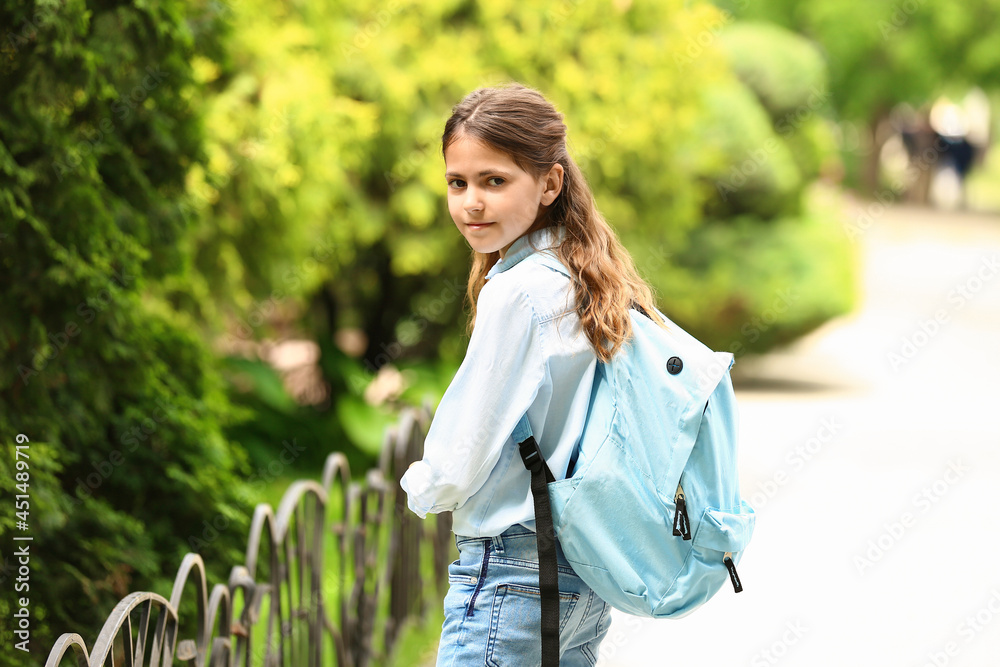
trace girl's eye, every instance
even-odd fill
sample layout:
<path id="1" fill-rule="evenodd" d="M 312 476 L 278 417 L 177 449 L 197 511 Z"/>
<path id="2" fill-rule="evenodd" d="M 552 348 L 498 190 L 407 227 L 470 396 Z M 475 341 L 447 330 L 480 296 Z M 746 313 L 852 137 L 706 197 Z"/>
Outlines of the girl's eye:
<path id="1" fill-rule="evenodd" d="M 488 185 L 498 186 L 503 184 L 504 180 L 502 177 L 492 177 L 487 180 Z"/>
<path id="2" fill-rule="evenodd" d="M 458 179 L 453 179 L 448 182 L 448 186 L 455 188 L 460 188 L 465 186 L 465 181 Z"/>

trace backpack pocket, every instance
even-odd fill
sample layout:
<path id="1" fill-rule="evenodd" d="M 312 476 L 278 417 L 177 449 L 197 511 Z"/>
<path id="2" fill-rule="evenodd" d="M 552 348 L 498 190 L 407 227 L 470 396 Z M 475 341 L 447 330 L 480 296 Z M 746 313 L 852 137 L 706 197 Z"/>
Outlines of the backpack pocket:
<path id="1" fill-rule="evenodd" d="M 701 520 L 693 536 L 693 544 L 697 547 L 724 553 L 729 552 L 734 554 L 743 551 L 750 541 L 755 523 L 755 513 L 748 503 L 741 501 L 741 507 L 736 512 L 707 508 L 704 512 Z"/>
<path id="2" fill-rule="evenodd" d="M 755 515 L 753 509 L 745 501 L 741 501 L 741 507 L 734 511 L 724 511 L 712 508 L 706 509 L 694 535 L 693 541 L 695 562 L 705 569 L 705 573 L 712 572 L 711 577 L 722 583 L 727 573 L 736 594 L 742 592 L 743 588 L 736 567 L 740 560 L 742 552 L 750 541 L 755 523 Z"/>
<path id="3" fill-rule="evenodd" d="M 727 510 L 708 508 L 702 511 L 700 515 L 692 514 L 692 539 L 687 542 L 676 536 L 671 537 L 673 548 L 684 554 L 680 567 L 665 594 L 655 598 L 649 612 L 644 615 L 660 618 L 681 618 L 698 608 L 718 592 L 729 580 L 737 592 L 743 590 L 736 569 L 742 552 L 747 546 L 751 538 L 755 522 L 755 515 L 750 505 L 742 501 L 740 507 Z"/>

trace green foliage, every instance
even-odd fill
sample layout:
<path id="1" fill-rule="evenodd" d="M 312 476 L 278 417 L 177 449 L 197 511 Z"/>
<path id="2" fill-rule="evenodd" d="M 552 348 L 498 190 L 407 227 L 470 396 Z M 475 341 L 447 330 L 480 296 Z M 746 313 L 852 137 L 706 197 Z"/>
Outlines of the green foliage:
<path id="1" fill-rule="evenodd" d="M 706 165 L 704 176 L 715 180 L 715 196 L 706 201 L 706 211 L 711 217 L 724 218 L 751 212 L 766 219 L 783 214 L 795 214 L 799 209 L 803 178 L 791 152 L 774 128 L 771 120 L 754 94 L 737 80 L 704 88 L 702 92 L 705 101 L 704 124 L 704 151 L 715 154 L 714 161 Z"/>
<path id="2" fill-rule="evenodd" d="M 220 25 L 186 20 L 197 9 L 176 1 L 95 7 L 73 0 L 0 6 L 0 25 L 5 27 L 0 75 L 5 104 L 0 109 L 0 283 L 5 287 L 0 312 L 0 431 L 3 435 L 2 483 L 5 498 L 12 489 L 10 442 L 20 432 L 31 440 L 31 566 L 32 662 L 41 663 L 54 637 L 68 630 L 92 639 L 119 598 L 134 590 L 167 591 L 184 551 L 201 550 L 218 580 L 226 578 L 225 565 L 237 561 L 247 522 L 248 501 L 234 473 L 243 472 L 245 456 L 222 437 L 222 428 L 234 420 L 214 358 L 190 320 L 160 296 L 162 285 L 183 275 L 189 263 L 186 247 L 190 221 L 185 212 L 185 174 L 202 158 L 202 127 L 190 102 L 195 86 L 189 61 L 210 46 Z M 230 528 L 216 538 L 205 540 L 204 521 L 222 517 Z M 7 545 L 12 531 L 6 512 L 0 524 L 0 539 Z M 0 665 L 19 658 L 9 647 L 0 654 Z"/>
<path id="3" fill-rule="evenodd" d="M 385 428 L 395 421 L 397 415 L 391 410 L 371 405 L 363 399 L 362 390 L 370 379 L 355 359 L 350 359 L 330 344 L 321 360 L 327 376 L 343 381 L 329 389 L 334 398 L 331 411 L 298 404 L 288 393 L 279 374 L 267 362 L 234 357 L 228 358 L 225 363 L 225 373 L 230 382 L 230 400 L 252 415 L 251 419 L 234 424 L 226 430 L 227 435 L 240 444 L 248 453 L 252 468 L 251 481 L 272 479 L 290 464 L 299 469 L 321 469 L 328 455 L 335 450 L 346 454 L 352 470 L 361 471 L 371 466 L 378 456 Z"/>
<path id="4" fill-rule="evenodd" d="M 751 2 L 720 0 L 721 7 L 733 7 L 734 15 L 743 20 L 768 21 L 794 31 L 813 41 L 820 49 L 828 66 L 832 107 L 852 137 L 843 146 L 850 181 L 864 180 L 866 188 L 875 189 L 878 157 L 883 135 L 875 130 L 897 104 L 906 103 L 918 109 L 951 88 L 966 92 L 970 87 L 996 88 L 1000 81 L 1000 4 L 997 0 L 976 0 L 959 4 L 945 0 L 876 0 L 861 3 L 848 0 L 767 0 Z M 860 162 L 867 161 L 866 170 L 862 172 Z"/>
<path id="5" fill-rule="evenodd" d="M 837 144 L 829 119 L 811 113 L 796 126 L 789 125 L 783 137 L 803 181 L 809 183 L 828 172 L 835 172 L 839 167 L 840 160 L 837 151 Z"/>
<path id="6" fill-rule="evenodd" d="M 810 104 L 810 97 L 826 95 L 826 65 L 821 55 L 809 41 L 773 24 L 744 22 L 734 24 L 725 30 L 721 43 L 736 74 L 756 95 L 773 119 L 778 119 Z"/>
<path id="7" fill-rule="evenodd" d="M 726 27 L 721 34 L 721 43 L 739 80 L 705 87 L 705 133 L 707 144 L 718 152 L 714 165 L 709 165 L 708 173 L 718 173 L 718 165 L 724 165 L 725 177 L 717 181 L 718 198 L 708 202 L 707 213 L 712 217 L 727 217 L 751 214 L 766 219 L 782 215 L 795 215 L 800 211 L 803 192 L 836 153 L 828 122 L 821 116 L 830 106 L 822 57 L 812 44 L 786 30 L 770 24 L 736 24 Z"/>
<path id="8" fill-rule="evenodd" d="M 196 250 L 202 283 L 197 293 L 177 301 L 197 304 L 203 319 L 210 319 L 209 307 L 242 338 L 270 336 L 269 325 L 240 326 L 266 302 L 294 317 L 321 342 L 347 326 L 362 331 L 366 345 L 360 361 L 369 381 L 378 368 L 412 359 L 441 357 L 453 365 L 464 351 L 463 300 L 469 250 L 446 215 L 439 137 L 451 106 L 477 86 L 516 80 L 541 88 L 566 115 L 571 149 L 594 187 L 599 205 L 632 249 L 642 269 L 655 275 L 705 215 L 796 216 L 802 190 L 815 176 L 820 158 L 807 122 L 797 117 L 781 120 L 761 111 L 761 103 L 732 80 L 716 37 L 728 19 L 708 5 L 677 2 L 532 6 L 503 1 L 482 5 L 443 1 L 425 2 L 306 4 L 295 8 L 257 0 L 226 7 L 234 32 L 226 62 L 194 66 L 211 94 L 205 102 L 211 160 L 207 169 L 192 171 L 191 187 L 207 194 L 198 201 L 202 219 Z M 797 111 L 811 92 L 800 87 L 823 84 L 813 49 L 783 32 L 779 53 L 753 66 L 773 92 L 773 112 Z M 717 182 L 772 138 L 777 142 L 762 166 L 728 203 L 718 201 Z M 346 416 L 364 411 L 356 396 L 340 402 L 331 390 L 335 410 Z M 802 61 L 798 68 L 769 72 L 788 53 Z M 321 259 L 310 261 L 316 246 L 324 250 Z"/>
<path id="9" fill-rule="evenodd" d="M 926 0 L 911 3 L 889 0 L 858 3 L 847 0 L 821 0 L 809 2 L 798 0 L 769 0 L 762 2 L 740 2 L 734 12 L 741 19 L 765 20 L 799 32 L 819 45 L 829 68 L 833 103 L 843 118 L 867 121 L 879 108 L 889 108 L 899 102 L 922 104 L 949 82 L 989 85 L 997 83 L 1000 54 L 994 47 L 1000 37 L 1000 4 L 993 0 L 978 0 L 960 5 L 942 0 Z"/>
<path id="10" fill-rule="evenodd" d="M 628 225 L 643 212 L 643 201 L 657 200 L 682 227 L 693 225 L 696 208 L 689 194 L 665 191 L 670 176 L 681 177 L 673 146 L 698 117 L 692 95 L 698 76 L 712 77 L 718 65 L 710 56 L 677 65 L 685 35 L 713 16 L 709 9 L 681 10 L 681 3 L 637 3 L 627 10 L 606 6 L 529 7 L 506 2 L 477 6 L 451 2 L 368 4 L 362 2 L 308 5 L 294 12 L 268 1 L 234 3 L 231 13 L 235 33 L 230 62 L 239 64 L 239 73 L 222 68 L 207 85 L 220 89 L 206 104 L 213 154 L 223 174 L 233 162 L 241 164 L 206 210 L 214 228 L 204 227 L 200 256 L 216 257 L 224 246 L 231 276 L 252 275 L 259 287 L 235 306 L 238 311 L 276 288 L 299 295 L 323 292 L 313 303 L 337 326 L 359 326 L 368 336 L 367 360 L 396 342 L 432 355 L 440 350 L 439 342 L 456 334 L 454 323 L 461 318 L 468 248 L 445 214 L 440 137 L 450 107 L 475 86 L 515 79 L 542 87 L 567 112 L 575 154 L 591 167 L 591 177 L 604 187 L 603 206 Z M 278 270 L 265 270 L 252 258 L 262 253 L 261 234 L 284 238 L 282 244 L 267 244 L 268 256 L 295 264 L 319 240 L 330 248 L 329 258 L 306 280 L 288 290 Z M 255 158 L 240 161 L 238 150 L 249 128 L 265 127 L 271 118 L 282 118 L 280 127 L 261 142 Z M 407 317 L 418 321 L 420 331 L 400 342 L 395 326 Z M 588 31 L 611 25 L 599 43 L 586 44 Z M 618 76 L 623 66 L 644 73 L 626 85 Z M 270 212 L 282 214 L 265 218 L 267 230 L 253 220 Z M 452 57 L 454 44 L 464 44 L 462 58 Z M 268 39 L 254 38 L 268 26 Z"/>
<path id="11" fill-rule="evenodd" d="M 293 8 L 259 0 L 224 5 L 223 15 L 233 26 L 226 59 L 194 61 L 194 71 L 208 93 L 204 99 L 208 162 L 191 170 L 188 181 L 199 222 L 192 240 L 197 272 L 166 296 L 202 320 L 224 326 L 233 341 L 269 338 L 291 325 L 318 341 L 329 403 L 302 409 L 284 398 L 277 378 L 260 364 L 256 373 L 244 366 L 231 398 L 256 416 L 227 432 L 250 449 L 256 467 L 267 463 L 269 448 L 295 430 L 321 442 L 349 443 L 371 456 L 392 413 L 368 404 L 359 391 L 386 365 L 399 367 L 439 358 L 452 369 L 465 351 L 463 306 L 469 249 L 446 215 L 440 137 L 450 107 L 475 87 L 516 80 L 539 87 L 566 115 L 571 150 L 591 181 L 599 204 L 646 271 L 674 302 L 703 298 L 696 282 L 674 282 L 664 270 L 706 215 L 717 218 L 751 214 L 763 219 L 799 214 L 802 189 L 815 177 L 818 151 L 802 118 L 772 118 L 756 97 L 728 74 L 725 54 L 714 41 L 728 19 L 708 5 L 677 2 L 535 7 L 507 1 L 480 5 L 453 2 L 309 3 Z M 769 151 L 758 169 L 723 202 L 717 185 L 761 149 Z M 359 329 L 366 344 L 359 360 L 346 359 L 329 341 L 344 328 Z M 809 70 L 791 81 L 770 77 L 790 105 L 806 97 L 797 86 L 820 76 Z M 416 403 L 441 391 L 419 395 L 412 386 L 400 400 Z M 804 46 L 786 33 L 787 50 L 798 56 Z M 461 58 L 453 56 L 454 44 L 463 44 Z"/>
<path id="12" fill-rule="evenodd" d="M 856 261 L 853 250 L 841 228 L 841 221 L 831 211 L 830 202 L 821 203 L 817 194 L 809 196 L 803 214 L 763 222 L 752 216 L 709 222 L 699 228 L 691 239 L 689 248 L 681 254 L 671 274 L 672 293 L 700 295 L 698 299 L 664 299 L 664 306 L 695 335 L 715 349 L 730 351 L 737 357 L 791 342 L 832 318 L 849 311 L 854 304 Z"/>
<path id="13" fill-rule="evenodd" d="M 703 224 L 693 229 L 671 258 L 651 274 L 662 290 L 665 311 L 709 344 L 736 354 L 765 351 L 799 337 L 829 319 L 848 312 L 854 302 L 853 261 L 849 241 L 830 212 L 810 202 L 808 192 L 819 175 L 836 163 L 836 149 L 827 113 L 829 104 L 822 58 L 812 44 L 774 25 L 735 23 L 719 31 L 720 44 L 733 66 L 733 77 L 706 83 L 699 92 L 703 102 L 701 122 L 695 134 L 699 158 L 693 171 L 706 192 Z"/>

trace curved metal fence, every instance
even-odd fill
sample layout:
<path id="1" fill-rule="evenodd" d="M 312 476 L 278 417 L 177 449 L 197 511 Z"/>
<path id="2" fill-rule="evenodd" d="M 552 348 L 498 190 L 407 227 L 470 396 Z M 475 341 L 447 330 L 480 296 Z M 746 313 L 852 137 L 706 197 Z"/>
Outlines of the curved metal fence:
<path id="1" fill-rule="evenodd" d="M 153 592 L 134 592 L 123 598 L 111 612 L 94 643 L 90 647 L 78 633 L 64 633 L 53 645 L 44 667 L 63 667 L 67 665 L 151 667 L 174 665 L 246 667 L 365 667 L 391 653 L 404 623 L 423 616 L 429 604 L 438 605 L 447 587 L 447 566 L 452 542 L 450 514 L 423 521 L 409 512 L 398 482 L 410 463 L 420 458 L 432 411 L 427 407 L 404 412 L 396 426 L 387 430 L 378 467 L 368 471 L 362 481 L 352 480 L 346 457 L 338 452 L 327 457 L 320 481 L 300 480 L 289 485 L 276 511 L 265 503 L 255 507 L 244 562 L 231 568 L 228 584 L 217 583 L 209 589 L 204 562 L 197 553 L 188 553 L 180 564 L 169 599 Z M 425 581 L 428 569 L 434 575 Z"/>

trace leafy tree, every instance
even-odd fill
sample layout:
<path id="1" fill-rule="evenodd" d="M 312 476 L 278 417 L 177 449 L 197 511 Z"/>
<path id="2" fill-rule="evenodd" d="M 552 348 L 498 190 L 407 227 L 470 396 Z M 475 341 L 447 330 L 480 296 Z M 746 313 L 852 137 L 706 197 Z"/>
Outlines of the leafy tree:
<path id="1" fill-rule="evenodd" d="M 938 0 L 877 0 L 861 3 L 844 0 L 823 0 L 808 2 L 797 0 L 772 0 L 730 3 L 723 0 L 719 6 L 730 7 L 740 19 L 766 20 L 799 32 L 819 45 L 829 66 L 832 103 L 840 119 L 861 125 L 866 131 L 867 143 L 860 147 L 866 159 L 862 176 L 864 185 L 873 192 L 877 182 L 879 151 L 889 134 L 885 129 L 889 113 L 896 104 L 907 103 L 917 108 L 950 89 L 965 90 L 975 85 L 994 89 L 1000 81 L 1000 53 L 995 46 L 1000 38 L 1000 1 L 980 0 L 959 4 Z"/>
<path id="2" fill-rule="evenodd" d="M 233 25 L 225 59 L 193 61 L 193 69 L 205 92 L 208 161 L 188 173 L 199 230 L 190 236 L 195 272 L 164 295 L 199 321 L 223 328 L 222 345 L 234 352 L 249 343 L 297 331 L 316 340 L 329 398 L 312 408 L 286 400 L 272 371 L 253 359 L 233 362 L 234 400 L 254 410 L 255 420 L 228 432 L 265 457 L 268 435 L 306 429 L 328 442 L 353 442 L 375 451 L 390 412 L 366 404 L 360 392 L 381 368 L 441 358 L 443 375 L 452 373 L 464 349 L 463 305 L 470 250 L 446 214 L 440 135 L 451 106 L 476 86 L 516 79 L 542 87 L 566 110 L 575 153 L 599 185 L 604 169 L 616 180 L 601 193 L 601 203 L 624 229 L 656 236 L 647 264 L 664 264 L 668 245 L 697 223 L 699 202 L 676 156 L 683 134 L 697 123 L 696 80 L 724 72 L 719 56 L 708 54 L 680 67 L 685 35 L 719 18 L 710 5 L 684 11 L 680 2 L 599 8 L 577 3 L 532 8 L 514 3 L 402 2 L 302 3 L 294 8 L 260 0 L 215 5 L 219 16 Z M 409 370 L 407 400 L 420 401 L 424 390 L 440 395 L 441 379 L 427 376 L 425 363 Z M 360 333 L 360 358 L 349 359 L 333 342 L 345 329 Z M 631 85 L 623 85 L 618 72 L 623 65 L 643 74 Z M 648 201 L 656 201 L 659 217 L 638 222 Z M 609 27 L 604 38 L 578 46 L 588 32 Z M 454 58 L 455 44 L 473 45 Z"/>
<path id="3" fill-rule="evenodd" d="M 197 21 L 199 8 L 177 1 L 100 4 L 69 1 L 0 4 L 2 34 L 0 130 L 0 403 L 0 483 L 7 499 L 15 492 L 14 439 L 18 433 L 29 438 L 30 508 L 26 530 L 15 525 L 9 511 L 0 518 L 3 563 L 11 565 L 11 534 L 31 535 L 30 613 L 32 618 L 31 663 L 41 664 L 55 635 L 75 630 L 91 641 L 118 599 L 133 590 L 167 591 L 184 551 L 202 551 L 217 581 L 227 577 L 226 564 L 236 562 L 246 533 L 249 498 L 234 474 L 244 468 L 244 455 L 222 436 L 222 428 L 239 416 L 230 408 L 215 360 L 189 317 L 163 298 L 164 285 L 183 281 L 190 267 L 191 216 L 185 215 L 186 177 L 193 165 L 205 162 L 191 59 L 215 53 L 222 23 Z M 10 569 L 6 569 L 0 605 L 5 645 L 0 664 L 23 664 L 7 630 L 14 608 Z"/>
<path id="4" fill-rule="evenodd" d="M 469 249 L 447 218 L 439 137 L 451 106 L 474 87 L 516 80 L 541 88 L 567 116 L 571 149 L 593 184 L 599 202 L 674 315 L 719 346 L 742 339 L 745 350 L 759 350 L 802 333 L 849 306 L 849 280 L 828 298 L 818 289 L 808 325 L 793 318 L 773 324 L 771 335 L 747 342 L 739 329 L 774 297 L 770 287 L 752 298 L 728 299 L 726 291 L 745 292 L 737 273 L 710 295 L 728 315 L 706 305 L 703 271 L 686 260 L 699 255 L 697 229 L 704 219 L 742 214 L 799 219 L 802 193 L 816 177 L 824 136 L 814 121 L 798 123 L 768 167 L 775 184 L 758 194 L 745 187 L 740 194 L 757 202 L 720 207 L 717 185 L 749 147 L 735 128 L 745 121 L 767 130 L 770 110 L 734 79 L 718 37 L 733 18 L 706 4 L 680 2 L 560 3 L 535 7 L 504 0 L 484 4 L 458 1 L 303 3 L 294 7 L 256 0 L 225 5 L 234 33 L 229 59 L 220 67 L 196 67 L 214 93 L 207 102 L 211 168 L 194 176 L 196 183 L 217 183 L 200 202 L 206 220 L 196 253 L 205 281 L 194 304 L 225 304 L 219 317 L 240 323 L 273 300 L 278 322 L 311 332 L 322 345 L 325 369 L 351 367 L 330 342 L 345 327 L 360 330 L 364 347 L 353 376 L 362 383 L 387 364 L 436 357 L 456 364 L 465 346 L 460 325 Z M 258 327 L 227 325 L 252 337 L 268 337 L 279 329 L 266 319 Z M 222 264 L 229 276 L 248 276 L 246 292 L 230 291 L 216 269 Z M 783 273 L 772 263 L 774 281 L 804 280 L 810 272 Z M 725 112 L 736 97 L 747 117 Z M 797 255 L 810 239 L 800 239 L 785 250 Z M 364 407 L 355 394 L 342 415 Z M 324 261 L 308 261 L 316 247 L 325 248 Z M 719 135 L 732 136 L 734 145 L 717 147 Z M 776 230 L 764 226 L 759 234 L 772 241 Z M 787 83 L 798 96 L 801 77 Z M 842 251 L 820 261 L 840 262 Z M 822 63 L 806 45 L 812 63 Z M 248 146 L 243 137 L 262 136 Z"/>
<path id="5" fill-rule="evenodd" d="M 701 123 L 696 133 L 699 161 L 693 170 L 699 182 L 712 193 L 705 198 L 703 222 L 689 234 L 685 247 L 663 271 L 661 282 L 683 298 L 670 300 L 668 306 L 708 344 L 738 356 L 786 343 L 851 308 L 854 294 L 853 259 L 848 238 L 842 232 L 830 203 L 816 196 L 816 178 L 838 161 L 829 119 L 829 95 L 822 57 L 810 42 L 778 26 L 735 21 L 725 13 L 727 20 L 718 34 L 718 45 L 733 68 L 734 76 L 706 83 L 699 92 L 703 101 Z"/>

